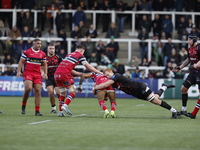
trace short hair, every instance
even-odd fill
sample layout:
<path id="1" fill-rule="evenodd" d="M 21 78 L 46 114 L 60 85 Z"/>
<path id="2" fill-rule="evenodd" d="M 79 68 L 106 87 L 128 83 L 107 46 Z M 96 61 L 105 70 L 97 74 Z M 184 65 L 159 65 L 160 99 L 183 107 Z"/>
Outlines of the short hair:
<path id="1" fill-rule="evenodd" d="M 80 44 L 76 46 L 76 49 L 84 49 L 85 51 L 85 46 L 84 46 Z"/>
<path id="2" fill-rule="evenodd" d="M 56 46 L 52 43 L 51 42 L 48 46 L 48 47 L 51 46 Z"/>
<path id="3" fill-rule="evenodd" d="M 34 42 L 41 41 L 41 40 L 37 38 L 32 41 Z"/>
<path id="4" fill-rule="evenodd" d="M 103 73 L 108 72 L 113 72 L 111 68 L 106 68 L 103 72 Z"/>

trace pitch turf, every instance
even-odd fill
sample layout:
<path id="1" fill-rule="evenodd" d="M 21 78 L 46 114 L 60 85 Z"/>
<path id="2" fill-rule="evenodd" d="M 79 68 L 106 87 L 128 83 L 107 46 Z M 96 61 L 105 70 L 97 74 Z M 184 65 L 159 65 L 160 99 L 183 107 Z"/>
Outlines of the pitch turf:
<path id="1" fill-rule="evenodd" d="M 169 111 L 145 101 L 134 99 L 117 99 L 118 106 L 117 107 L 116 114 L 118 118 L 102 118 L 103 114 L 95 98 L 77 98 L 71 103 L 70 108 L 74 116 L 70 117 L 57 117 L 57 114 L 50 114 L 51 107 L 48 98 L 42 98 L 41 108 L 41 112 L 45 116 L 34 116 L 34 108 L 33 97 L 29 98 L 28 102 L 26 115 L 21 115 L 20 111 L 21 105 L 21 97 L 0 97 L 0 108 L 4 113 L 0 115 L 0 150 L 80 150 L 199 150 L 200 145 L 199 138 L 199 134 L 200 116 L 193 120 L 184 116 L 179 119 L 170 119 L 171 115 Z M 179 110 L 181 105 L 181 100 L 164 100 Z M 188 110 L 191 111 L 197 100 L 188 100 Z M 107 105 L 109 108 L 109 104 L 107 101 Z"/>

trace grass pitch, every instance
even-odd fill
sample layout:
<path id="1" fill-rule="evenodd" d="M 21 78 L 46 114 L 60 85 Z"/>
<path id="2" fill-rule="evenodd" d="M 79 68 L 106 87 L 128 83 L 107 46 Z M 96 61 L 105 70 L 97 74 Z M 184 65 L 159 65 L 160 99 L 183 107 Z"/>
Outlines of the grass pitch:
<path id="1" fill-rule="evenodd" d="M 70 105 L 70 109 L 74 116 L 61 117 L 57 117 L 57 114 L 50 114 L 51 108 L 48 98 L 42 98 L 41 108 L 41 112 L 45 116 L 34 116 L 34 108 L 33 97 L 29 98 L 25 115 L 21 115 L 20 111 L 21 105 L 21 97 L 0 97 L 0 108 L 4 113 L 0 115 L 0 150 L 64 150 L 62 149 L 71 150 L 199 150 L 200 145 L 199 138 L 199 131 L 200 117 L 193 119 L 187 118 L 183 116 L 179 119 L 170 119 L 171 115 L 169 111 L 145 101 L 134 99 L 117 99 L 117 105 L 116 114 L 118 118 L 102 118 L 103 114 L 95 98 L 76 98 Z M 179 110 L 181 107 L 181 100 L 164 100 Z M 188 100 L 188 110 L 192 111 L 197 100 Z M 110 105 L 107 103 L 108 109 Z"/>

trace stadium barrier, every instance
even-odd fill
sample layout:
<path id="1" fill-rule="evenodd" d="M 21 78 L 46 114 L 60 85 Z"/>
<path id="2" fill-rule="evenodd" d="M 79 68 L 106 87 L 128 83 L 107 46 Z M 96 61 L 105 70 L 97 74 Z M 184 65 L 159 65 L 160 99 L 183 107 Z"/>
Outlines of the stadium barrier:
<path id="1" fill-rule="evenodd" d="M 135 81 L 143 82 L 148 85 L 151 89 L 151 90 L 155 92 L 157 91 L 160 86 L 161 88 L 162 83 L 165 83 L 172 84 L 176 85 L 176 88 L 172 88 L 165 91 L 161 98 L 165 98 L 172 99 L 172 98 L 181 99 L 181 93 L 180 89 L 182 85 L 183 81 L 184 80 L 178 79 L 132 79 Z M 22 96 L 23 94 L 24 88 L 23 79 L 21 76 L 20 78 L 12 77 L 9 76 L 5 77 L 1 76 L 0 79 L 0 96 Z M 91 79 L 85 79 L 82 87 L 84 92 L 80 93 L 77 92 L 77 97 L 94 97 L 94 95 L 92 93 L 92 87 L 94 83 L 93 82 Z M 193 86 L 189 89 L 188 94 L 189 98 L 198 98 L 199 95 L 198 86 L 194 85 L 196 86 Z M 121 91 L 117 90 L 116 91 L 116 97 L 119 98 L 132 98 L 132 96 L 128 95 Z M 43 81 L 42 89 L 41 93 L 42 97 L 47 97 L 48 95 L 45 85 L 45 82 Z M 78 87 L 79 83 L 79 78 L 75 78 L 75 86 Z M 32 93 L 31 91 L 30 96 L 34 96 L 33 91 Z"/>

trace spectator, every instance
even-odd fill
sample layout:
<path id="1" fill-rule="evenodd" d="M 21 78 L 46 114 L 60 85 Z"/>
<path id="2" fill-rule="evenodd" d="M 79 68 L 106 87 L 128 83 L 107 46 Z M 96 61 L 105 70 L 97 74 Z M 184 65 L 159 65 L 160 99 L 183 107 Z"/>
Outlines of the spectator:
<path id="1" fill-rule="evenodd" d="M 112 69 L 114 73 L 124 74 L 125 72 L 125 68 L 123 64 L 120 64 L 118 59 L 115 59 L 113 63 Z"/>
<path id="2" fill-rule="evenodd" d="M 153 30 L 153 35 L 155 36 L 157 33 L 160 37 L 161 33 L 161 29 L 162 30 L 161 26 L 162 24 L 162 20 L 160 18 L 159 14 L 157 14 L 156 13 L 155 18 L 152 22 L 151 28 L 152 26 Z"/>
<path id="3" fill-rule="evenodd" d="M 143 69 L 142 71 L 141 69 L 139 78 L 142 79 L 147 79 L 148 77 L 148 76 Z"/>
<path id="4" fill-rule="evenodd" d="M 58 38 L 59 37 L 63 39 L 63 41 L 61 41 L 61 44 L 64 49 L 66 49 L 67 45 L 67 44 L 66 40 L 67 36 L 64 30 L 62 28 L 58 34 Z"/>
<path id="5" fill-rule="evenodd" d="M 21 36 L 21 34 L 20 30 L 16 27 L 18 26 L 14 26 L 12 30 L 10 30 L 9 37 L 14 38 L 22 37 Z"/>
<path id="6" fill-rule="evenodd" d="M 171 55 L 168 57 L 167 62 L 171 62 L 173 64 L 171 65 L 176 64 L 176 66 L 178 66 L 179 60 L 177 53 L 175 48 L 174 47 L 171 51 Z"/>
<path id="7" fill-rule="evenodd" d="M 78 39 L 81 37 L 80 34 L 79 27 L 77 26 L 75 26 L 73 31 L 71 33 L 71 38 Z"/>
<path id="8" fill-rule="evenodd" d="M 114 59 L 118 58 L 117 55 L 118 57 L 119 46 L 118 42 L 115 42 L 114 38 L 115 40 L 114 36 L 111 36 L 110 39 L 111 39 L 110 43 L 108 43 L 106 47 L 107 51 L 107 55 L 112 62 L 114 61 Z"/>
<path id="9" fill-rule="evenodd" d="M 41 26 L 41 31 L 44 31 L 45 24 L 46 22 L 47 12 L 47 8 L 44 6 L 42 6 L 41 14 L 40 18 Z"/>
<path id="10" fill-rule="evenodd" d="M 141 64 L 140 62 L 139 66 L 144 66 L 149 67 L 151 65 L 151 61 L 148 62 L 147 58 L 143 58 Z"/>
<path id="11" fill-rule="evenodd" d="M 151 11 L 152 9 L 151 3 L 145 0 L 141 0 L 140 6 L 140 10 L 145 11 Z"/>
<path id="12" fill-rule="evenodd" d="M 73 24 L 74 22 L 75 26 L 79 26 L 79 22 L 82 21 L 83 21 L 84 25 L 86 22 L 86 14 L 85 13 L 79 5 L 77 8 L 77 10 L 74 15 L 73 18 Z"/>
<path id="13" fill-rule="evenodd" d="M 72 48 L 72 52 L 75 51 L 77 45 L 84 45 L 84 44 L 81 39 L 80 37 L 76 42 L 75 41 Z"/>
<path id="14" fill-rule="evenodd" d="M 148 22 L 148 19 L 146 15 L 144 15 L 143 14 L 142 19 L 140 22 L 140 30 L 145 29 L 146 29 L 146 31 L 148 34 L 151 30 L 151 24 L 149 20 Z"/>
<path id="15" fill-rule="evenodd" d="M 139 61 L 137 56 L 133 56 L 132 58 L 128 63 L 129 66 L 132 67 L 138 67 L 139 65 Z"/>
<path id="16" fill-rule="evenodd" d="M 111 38 L 109 37 L 114 36 L 114 38 L 120 38 L 120 34 L 118 28 L 117 30 L 116 25 L 113 21 L 110 25 L 110 27 L 107 32 L 106 37 L 107 38 Z M 105 21 L 104 20 L 104 22 L 105 22 Z"/>
<path id="17" fill-rule="evenodd" d="M 195 25 L 192 20 L 193 19 L 189 19 L 188 22 L 186 29 L 187 33 L 187 35 L 191 34 L 192 28 L 196 27 L 195 26 Z"/>
<path id="18" fill-rule="evenodd" d="M 23 41 L 22 40 L 20 41 L 14 42 L 13 45 L 13 55 L 16 62 L 17 64 L 19 62 L 23 49 Z"/>
<path id="19" fill-rule="evenodd" d="M 200 34 L 197 29 L 198 28 L 193 27 L 195 28 L 192 28 L 191 34 L 194 35 L 195 35 L 199 38 L 200 38 Z"/>
<path id="20" fill-rule="evenodd" d="M 5 26 L 3 21 L 0 17 L 0 31 L 4 37 L 4 28 Z M 0 37 L 1 37 L 1 36 L 0 35 Z"/>
<path id="21" fill-rule="evenodd" d="M 96 51 L 95 50 L 95 43 L 91 41 L 91 38 L 89 37 L 88 36 L 86 42 L 84 42 L 84 45 L 86 49 L 84 55 L 85 56 L 87 61 L 88 61 L 91 56 L 92 52 Z"/>
<path id="22" fill-rule="evenodd" d="M 7 65 L 11 65 L 15 63 L 14 62 L 13 58 L 9 55 L 7 55 L 5 59 L 4 57 L 3 64 Z"/>
<path id="23" fill-rule="evenodd" d="M 119 14 L 117 14 L 117 21 L 118 27 L 120 32 L 123 32 L 124 28 L 124 18 L 125 18 L 123 13 Z M 119 1 L 118 5 L 117 6 L 116 10 L 122 12 L 126 9 L 125 8 L 123 1 Z"/>
<path id="24" fill-rule="evenodd" d="M 110 14 L 102 14 L 102 24 L 103 28 L 102 32 L 107 32 L 107 29 L 108 31 L 110 20 L 109 22 L 110 18 Z M 109 1 L 107 0 L 105 0 L 102 5 L 102 10 L 107 11 L 111 10 L 111 8 L 109 4 Z"/>
<path id="25" fill-rule="evenodd" d="M 6 57 L 8 55 L 12 55 L 12 49 L 13 51 L 12 43 L 13 43 L 9 37 L 8 37 L 6 41 L 4 41 L 2 46 L 3 50 L 4 57 Z"/>
<path id="26" fill-rule="evenodd" d="M 55 20 L 56 27 L 57 31 L 57 34 L 59 34 L 61 29 L 64 29 L 65 27 L 65 18 L 62 13 L 61 10 L 58 10 Z"/>
<path id="27" fill-rule="evenodd" d="M 168 38 L 168 44 L 167 42 L 163 48 L 164 60 L 164 66 L 168 65 L 167 64 L 167 60 L 168 58 L 171 54 L 172 49 L 175 48 L 175 45 L 172 43 L 171 38 Z"/>
<path id="28" fill-rule="evenodd" d="M 63 58 L 66 58 L 64 57 L 68 54 L 64 51 L 66 50 L 62 48 L 62 49 L 59 50 L 58 55 L 59 55 Z"/>
<path id="29" fill-rule="evenodd" d="M 172 21 L 170 20 L 169 15 L 165 15 L 165 18 L 162 22 L 162 28 L 166 35 L 166 38 L 171 38 L 172 37 L 173 27 Z"/>
<path id="30" fill-rule="evenodd" d="M 22 32 L 23 28 L 23 19 L 25 18 L 25 14 L 23 10 L 21 10 L 19 15 L 17 15 L 17 25 L 18 29 Z"/>
<path id="31" fill-rule="evenodd" d="M 48 16 L 50 23 L 50 28 L 53 28 L 53 12 L 50 12 L 49 14 L 48 12 Z M 49 11 L 53 11 L 58 10 L 58 7 L 55 6 L 55 3 L 52 3 L 50 7 L 48 7 L 48 9 Z"/>
<path id="32" fill-rule="evenodd" d="M 179 43 L 179 47 L 181 50 L 181 46 L 182 47 L 188 48 L 187 39 L 187 33 L 185 29 L 183 32 L 180 40 L 183 42 Z"/>
<path id="33" fill-rule="evenodd" d="M 95 49 L 96 51 L 96 56 L 99 63 L 101 60 L 101 54 L 105 52 L 105 46 L 103 42 L 104 41 L 99 40 L 101 41 L 98 41 L 98 43 Z"/>
<path id="34" fill-rule="evenodd" d="M 144 41 L 149 38 L 148 34 L 145 28 L 144 27 L 140 33 L 139 32 L 138 39 L 142 40 L 140 41 L 142 42 L 139 42 L 140 49 L 141 59 L 142 61 L 144 57 L 145 58 L 147 56 L 148 48 L 148 43 Z"/>
<path id="35" fill-rule="evenodd" d="M 187 51 L 185 47 L 182 47 L 178 55 L 179 61 L 178 60 L 179 64 L 178 65 L 183 63 L 183 61 L 185 61 L 188 56 L 188 55 Z"/>
<path id="36" fill-rule="evenodd" d="M 174 73 L 173 75 L 172 69 L 173 67 L 171 61 L 170 63 L 169 61 L 165 67 L 164 71 L 163 72 L 163 78 L 170 78 L 174 77 Z"/>
<path id="37" fill-rule="evenodd" d="M 72 17 L 72 13 L 68 13 L 68 21 L 69 31 L 72 31 L 72 23 L 73 21 Z M 68 3 L 67 8 L 65 9 L 69 10 L 73 10 L 73 4 L 72 3 Z"/>
<path id="38" fill-rule="evenodd" d="M 176 0 L 174 5 L 175 11 L 186 11 L 187 4 L 185 0 Z"/>
<path id="39" fill-rule="evenodd" d="M 132 23 L 135 22 L 135 29 L 138 30 L 140 29 L 139 23 L 140 21 L 139 15 L 137 14 L 135 14 L 135 18 L 134 22 L 132 19 L 132 15 L 130 16 L 131 18 L 130 17 L 131 23 L 131 29 L 132 27 Z M 134 1 L 132 6 L 131 9 L 131 10 L 136 12 L 139 11 L 140 11 L 139 1 L 138 3 L 138 1 Z"/>
<path id="40" fill-rule="evenodd" d="M 99 3 L 95 0 L 94 0 L 92 6 L 91 4 L 91 8 L 89 9 L 94 10 L 101 10 L 101 7 Z M 96 29 L 98 29 L 99 24 L 99 20 L 101 16 L 101 14 L 97 13 L 96 16 Z M 93 18 L 92 16 L 91 18 Z M 92 13 L 92 15 L 93 15 L 93 14 Z"/>
<path id="41" fill-rule="evenodd" d="M 124 74 L 123 75 L 128 78 L 131 78 L 132 77 L 130 71 L 131 70 L 126 70 Z"/>
<path id="42" fill-rule="evenodd" d="M 36 27 L 31 33 L 31 37 L 38 38 L 42 36 L 42 34 L 38 27 Z"/>
<path id="43" fill-rule="evenodd" d="M 164 78 L 163 77 L 161 73 L 161 71 L 156 71 L 155 76 L 154 74 L 154 79 Z"/>
<path id="44" fill-rule="evenodd" d="M 154 59 L 155 57 L 155 62 L 156 62 L 158 66 L 163 66 L 163 59 L 164 61 L 163 56 L 164 58 L 163 53 L 163 49 L 162 42 L 160 41 L 158 41 L 157 46 L 153 49 Z"/>
<path id="45" fill-rule="evenodd" d="M 8 76 L 12 73 L 9 71 L 9 68 L 5 67 L 4 68 L 4 72 L 2 72 L 1 76 Z"/>
<path id="46" fill-rule="evenodd" d="M 185 31 L 187 26 L 187 24 L 184 17 L 181 17 L 179 23 L 178 21 L 177 27 L 178 39 L 181 40 L 182 38 L 183 31 Z"/>
<path id="47" fill-rule="evenodd" d="M 23 49 L 21 50 L 25 50 L 30 48 L 34 45 L 32 45 L 32 41 L 29 39 L 28 38 L 27 42 L 23 42 Z"/>
<path id="48" fill-rule="evenodd" d="M 28 26 L 24 26 L 24 28 L 22 32 L 22 37 L 31 37 L 31 32 L 29 30 Z"/>
<path id="49" fill-rule="evenodd" d="M 173 11 L 174 9 L 174 0 L 163 0 L 164 2 L 164 7 L 165 5 L 164 11 Z"/>
<path id="50" fill-rule="evenodd" d="M 88 60 L 88 61 L 91 65 L 92 62 L 93 65 L 91 66 L 98 66 L 99 62 L 96 56 L 96 53 L 94 52 L 92 52 L 91 56 Z"/>
<path id="51" fill-rule="evenodd" d="M 29 0 L 27 1 L 23 1 L 23 8 L 26 9 L 30 9 L 30 10 L 34 8 L 35 6 L 35 0 Z"/>
<path id="52" fill-rule="evenodd" d="M 61 46 L 61 41 L 56 41 L 55 46 L 55 53 L 60 53 L 61 49 L 63 49 L 62 44 Z M 46 49 L 45 54 L 47 51 Z"/>
<path id="53" fill-rule="evenodd" d="M 154 11 L 164 11 L 165 9 L 165 4 L 163 0 L 154 0 L 152 4 L 152 7 Z"/>
<path id="54" fill-rule="evenodd" d="M 83 38 L 85 37 L 87 30 L 85 26 L 83 21 L 80 21 L 79 23 L 79 27 L 80 37 Z"/>
<path id="55" fill-rule="evenodd" d="M 95 30 L 93 24 L 91 24 L 85 35 L 86 35 L 86 37 L 90 36 L 92 38 L 96 38 L 98 35 L 96 29 Z"/>
<path id="56" fill-rule="evenodd" d="M 135 70 L 132 74 L 131 77 L 134 78 L 138 78 L 139 80 L 140 76 L 140 71 L 138 67 L 137 66 Z"/>
<path id="57" fill-rule="evenodd" d="M 106 65 L 107 66 L 111 64 L 111 62 L 109 58 L 107 57 L 105 52 L 101 54 L 101 63 L 102 65 Z"/>
<path id="58" fill-rule="evenodd" d="M 23 29 L 26 25 L 31 32 L 33 29 L 33 20 L 32 16 L 31 16 L 29 11 L 28 10 L 25 14 L 25 15 L 22 20 L 23 27 Z"/>

